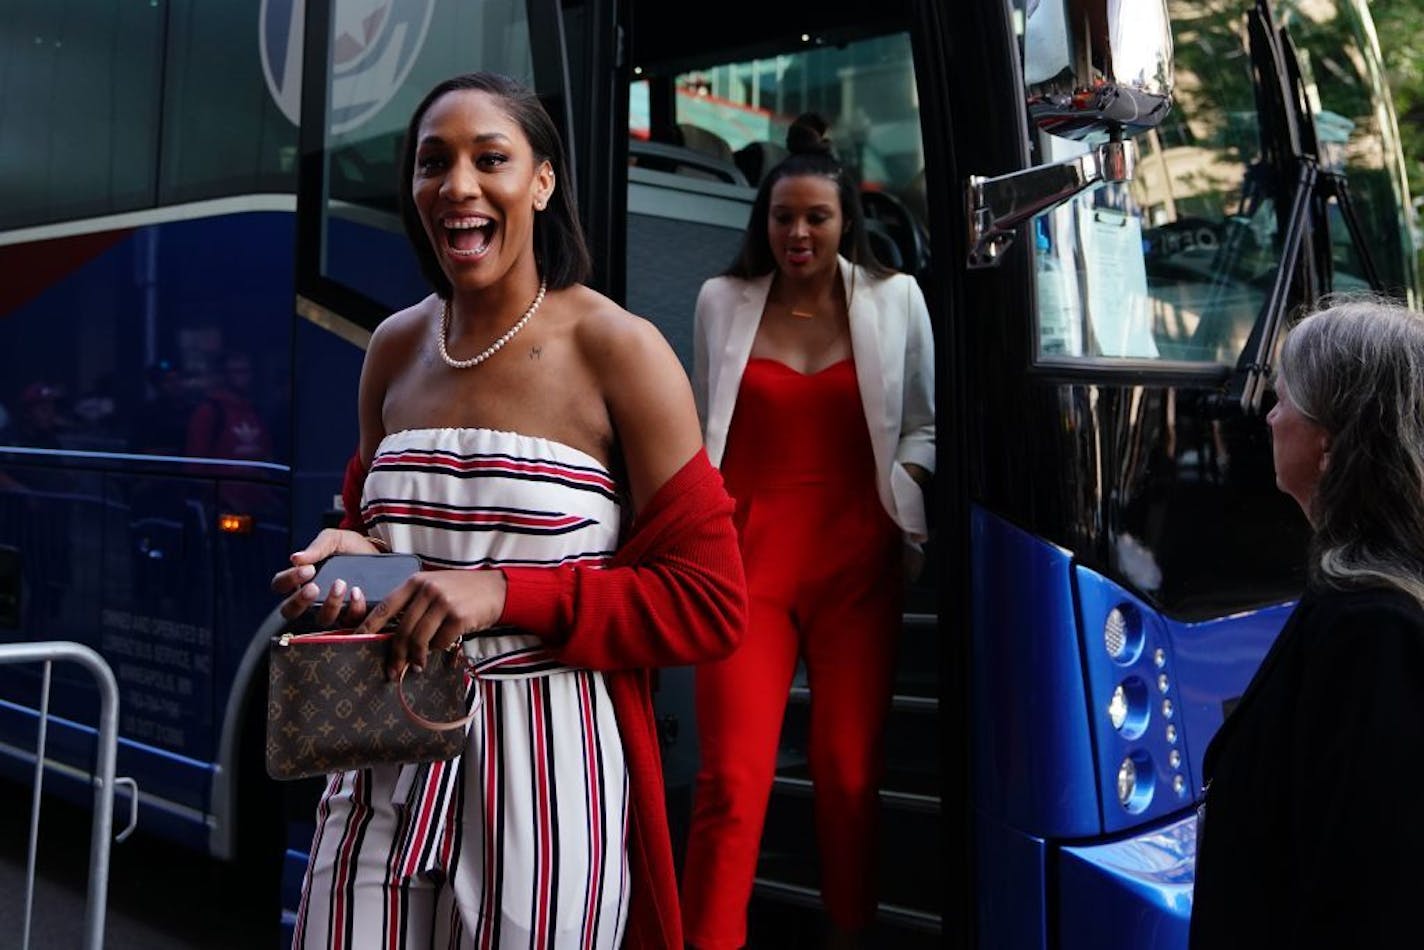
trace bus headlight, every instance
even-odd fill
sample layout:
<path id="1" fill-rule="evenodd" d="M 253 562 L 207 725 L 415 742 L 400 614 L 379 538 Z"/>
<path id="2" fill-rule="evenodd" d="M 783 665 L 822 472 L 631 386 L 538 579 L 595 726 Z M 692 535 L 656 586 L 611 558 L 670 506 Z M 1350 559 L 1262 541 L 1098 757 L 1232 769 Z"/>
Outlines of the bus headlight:
<path id="1" fill-rule="evenodd" d="M 1155 772 L 1151 758 L 1144 750 L 1138 749 L 1133 751 L 1121 761 L 1117 774 L 1116 790 L 1120 805 L 1129 812 L 1135 814 L 1143 812 L 1151 803 L 1155 782 Z"/>
<path id="2" fill-rule="evenodd" d="M 1125 666 L 1135 662 L 1143 647 L 1144 638 L 1142 621 L 1137 611 L 1129 604 L 1122 604 L 1111 608 L 1104 621 L 1103 632 L 1103 641 L 1105 650 L 1114 661 Z"/>
<path id="3" fill-rule="evenodd" d="M 1118 770 L 1117 783 L 1117 791 L 1120 804 L 1125 808 L 1129 807 L 1134 794 L 1136 790 L 1137 774 L 1136 766 L 1131 757 L 1123 759 Z"/>
<path id="4" fill-rule="evenodd" d="M 1150 716 L 1151 705 L 1149 701 L 1147 685 L 1139 678 L 1134 676 L 1124 680 L 1115 687 L 1106 710 L 1111 724 L 1123 737 L 1130 740 L 1140 737 L 1146 730 Z"/>
<path id="5" fill-rule="evenodd" d="M 1108 712 L 1111 723 L 1115 729 L 1121 730 L 1126 720 L 1128 712 L 1128 704 L 1123 684 L 1118 684 L 1113 693 L 1108 708 Z"/>

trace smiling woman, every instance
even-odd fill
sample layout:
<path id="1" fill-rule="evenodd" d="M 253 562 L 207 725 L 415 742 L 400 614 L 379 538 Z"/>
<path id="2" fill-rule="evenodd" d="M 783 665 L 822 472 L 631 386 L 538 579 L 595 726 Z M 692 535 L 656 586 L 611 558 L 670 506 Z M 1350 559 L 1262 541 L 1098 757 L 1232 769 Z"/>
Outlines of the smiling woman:
<path id="1" fill-rule="evenodd" d="M 809 762 L 814 787 L 823 899 L 838 939 L 852 943 L 873 918 L 877 900 L 872 886 L 883 726 L 889 713 L 906 566 L 914 564 L 927 531 L 921 486 L 929 480 L 935 457 L 933 351 L 927 307 L 915 279 L 883 268 L 869 248 L 857 190 L 848 170 L 832 157 L 823 119 L 805 114 L 791 127 L 789 157 L 766 174 L 757 193 L 739 256 L 727 273 L 704 284 L 696 306 L 695 385 L 712 460 L 720 464 L 737 504 L 737 525 L 752 599 L 746 642 L 732 657 L 697 669 L 696 698 L 701 756 L 683 886 L 690 944 L 706 950 L 741 947 L 785 707 L 798 660 L 804 660 L 812 687 Z"/>
<path id="2" fill-rule="evenodd" d="M 346 932 L 360 941 L 459 944 L 463 934 L 483 946 L 680 946 L 682 942 L 645 667 L 699 662 L 727 654 L 740 634 L 745 595 L 728 497 L 702 451 L 690 387 L 673 353 L 654 328 L 581 284 L 589 265 L 555 128 L 532 92 L 503 77 L 478 72 L 444 81 L 424 98 L 408 124 L 400 205 L 406 232 L 435 294 L 382 322 L 370 340 L 359 391 L 360 453 L 351 466 L 346 529 L 323 531 L 273 579 L 288 618 L 314 608 L 321 624 L 396 631 L 388 672 L 420 671 L 431 650 L 462 650 L 475 673 L 468 704 L 478 710 L 461 759 L 424 765 L 382 766 L 331 776 L 322 802 L 296 930 L 297 947 L 331 946 Z M 380 549 L 415 553 L 428 567 L 369 611 L 362 592 L 338 580 L 323 592 L 313 581 L 315 564 L 334 553 L 372 553 Z M 634 515 L 631 537 L 620 538 L 627 505 Z"/>

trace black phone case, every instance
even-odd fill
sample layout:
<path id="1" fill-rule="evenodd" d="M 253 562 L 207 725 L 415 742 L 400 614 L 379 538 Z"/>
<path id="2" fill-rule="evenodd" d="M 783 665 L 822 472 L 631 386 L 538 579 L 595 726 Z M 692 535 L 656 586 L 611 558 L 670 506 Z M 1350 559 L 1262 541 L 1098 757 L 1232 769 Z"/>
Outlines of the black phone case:
<path id="1" fill-rule="evenodd" d="M 323 599 L 334 580 L 341 579 L 348 585 L 344 600 L 349 601 L 351 587 L 360 587 L 368 607 L 383 600 L 413 574 L 421 569 L 420 559 L 412 554 L 391 553 L 387 554 L 337 554 L 320 563 L 314 580 Z"/>

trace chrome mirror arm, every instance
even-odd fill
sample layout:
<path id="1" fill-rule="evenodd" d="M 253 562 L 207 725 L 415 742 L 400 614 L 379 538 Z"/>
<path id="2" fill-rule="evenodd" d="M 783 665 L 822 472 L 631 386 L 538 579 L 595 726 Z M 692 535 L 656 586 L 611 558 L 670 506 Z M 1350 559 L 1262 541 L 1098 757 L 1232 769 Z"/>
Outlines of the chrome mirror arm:
<path id="1" fill-rule="evenodd" d="M 1115 139 L 1101 144 L 1084 154 L 1052 164 L 1038 166 L 994 177 L 970 176 L 966 190 L 966 198 L 969 239 L 968 266 L 975 268 L 996 266 L 1014 239 L 1016 228 L 1034 216 L 1068 200 L 1077 194 L 1097 184 L 1126 182 L 1132 179 L 1137 157 L 1137 146 L 1130 140 Z"/>

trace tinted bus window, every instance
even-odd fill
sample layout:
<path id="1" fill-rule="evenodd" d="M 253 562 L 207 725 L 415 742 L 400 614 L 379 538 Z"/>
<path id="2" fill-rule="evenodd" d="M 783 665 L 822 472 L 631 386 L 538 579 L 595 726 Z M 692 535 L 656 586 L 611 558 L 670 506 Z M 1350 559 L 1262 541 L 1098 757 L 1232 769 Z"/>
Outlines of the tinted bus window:
<path id="1" fill-rule="evenodd" d="M 1397 290 L 1411 285 L 1409 251 L 1401 241 L 1410 232 L 1404 214 L 1410 203 L 1403 187 L 1404 171 L 1396 166 L 1399 148 L 1376 43 L 1355 5 L 1343 2 L 1305 3 L 1281 3 L 1282 18 L 1296 40 L 1308 100 L 1315 114 L 1315 130 L 1323 172 L 1344 172 L 1379 275 L 1386 289 Z M 1335 290 L 1368 290 L 1364 270 L 1337 207 L 1332 206 L 1331 235 Z"/>
<path id="2" fill-rule="evenodd" d="M 755 59 L 740 59 L 633 82 L 629 94 L 630 158 L 627 275 L 627 306 L 657 324 L 687 366 L 691 359 L 691 316 L 701 282 L 721 272 L 735 257 L 761 177 L 788 155 L 785 134 L 798 115 L 812 110 L 828 120 L 835 155 L 858 177 L 871 246 L 880 262 L 922 278 L 929 266 L 923 147 L 909 35 L 900 32 Z M 671 94 L 673 123 L 658 126 L 652 100 L 663 89 Z"/>
<path id="3" fill-rule="evenodd" d="M 164 9 L 154 5 L 113 0 L 8 0 L 0 33 L 0 195 L 0 229 L 143 208 L 154 201 Z"/>
<path id="4" fill-rule="evenodd" d="M 1273 189 L 1260 186 L 1260 144 L 1249 57 L 1244 44 L 1244 21 L 1238 8 L 1205 4 L 1173 6 L 1176 70 L 1173 108 L 1163 124 L 1141 138 L 1135 179 L 1129 186 L 1108 186 L 1080 196 L 1036 221 L 1034 229 L 1039 355 L 1046 358 L 1104 357 L 1234 364 L 1252 328 L 1278 257 Z M 1056 74 L 1067 49 L 1063 4 L 1042 3 L 1025 20 L 1025 78 L 1030 87 Z M 1056 161 L 1085 151 L 1081 143 L 1035 133 L 1038 162 Z"/>
<path id="5" fill-rule="evenodd" d="M 169 4 L 167 63 L 164 75 L 161 167 L 159 202 L 165 204 L 253 192 L 291 192 L 295 190 L 297 123 L 299 119 L 299 57 L 294 70 L 286 54 L 287 42 L 301 44 L 301 25 L 278 3 L 262 4 L 260 23 L 258 3 L 182 0 Z M 300 15 L 302 4 L 290 4 Z"/>
<path id="6" fill-rule="evenodd" d="M 717 148 L 725 144 L 729 160 L 754 144 L 771 146 L 774 153 L 783 148 L 788 128 L 797 115 L 810 110 L 837 121 L 832 133 L 841 160 L 857 170 L 864 187 L 902 193 L 918 180 L 921 190 L 924 159 L 917 115 L 909 36 L 898 34 L 763 59 L 724 64 L 677 77 L 676 118 L 689 147 Z"/>
<path id="7" fill-rule="evenodd" d="M 327 212 L 329 242 L 324 275 L 393 308 L 405 306 L 429 292 L 407 247 L 398 217 L 397 189 L 410 183 L 397 180 L 404 130 L 415 107 L 430 88 L 442 80 L 477 68 L 502 73 L 533 87 L 534 77 L 525 0 L 437 0 L 433 2 L 393 4 L 374 15 L 403 18 L 397 27 L 377 34 L 387 42 L 369 47 L 360 38 L 370 32 L 340 4 L 336 5 L 329 88 L 331 123 L 326 141 L 330 184 Z M 385 231 L 385 241 L 372 238 Z"/>

